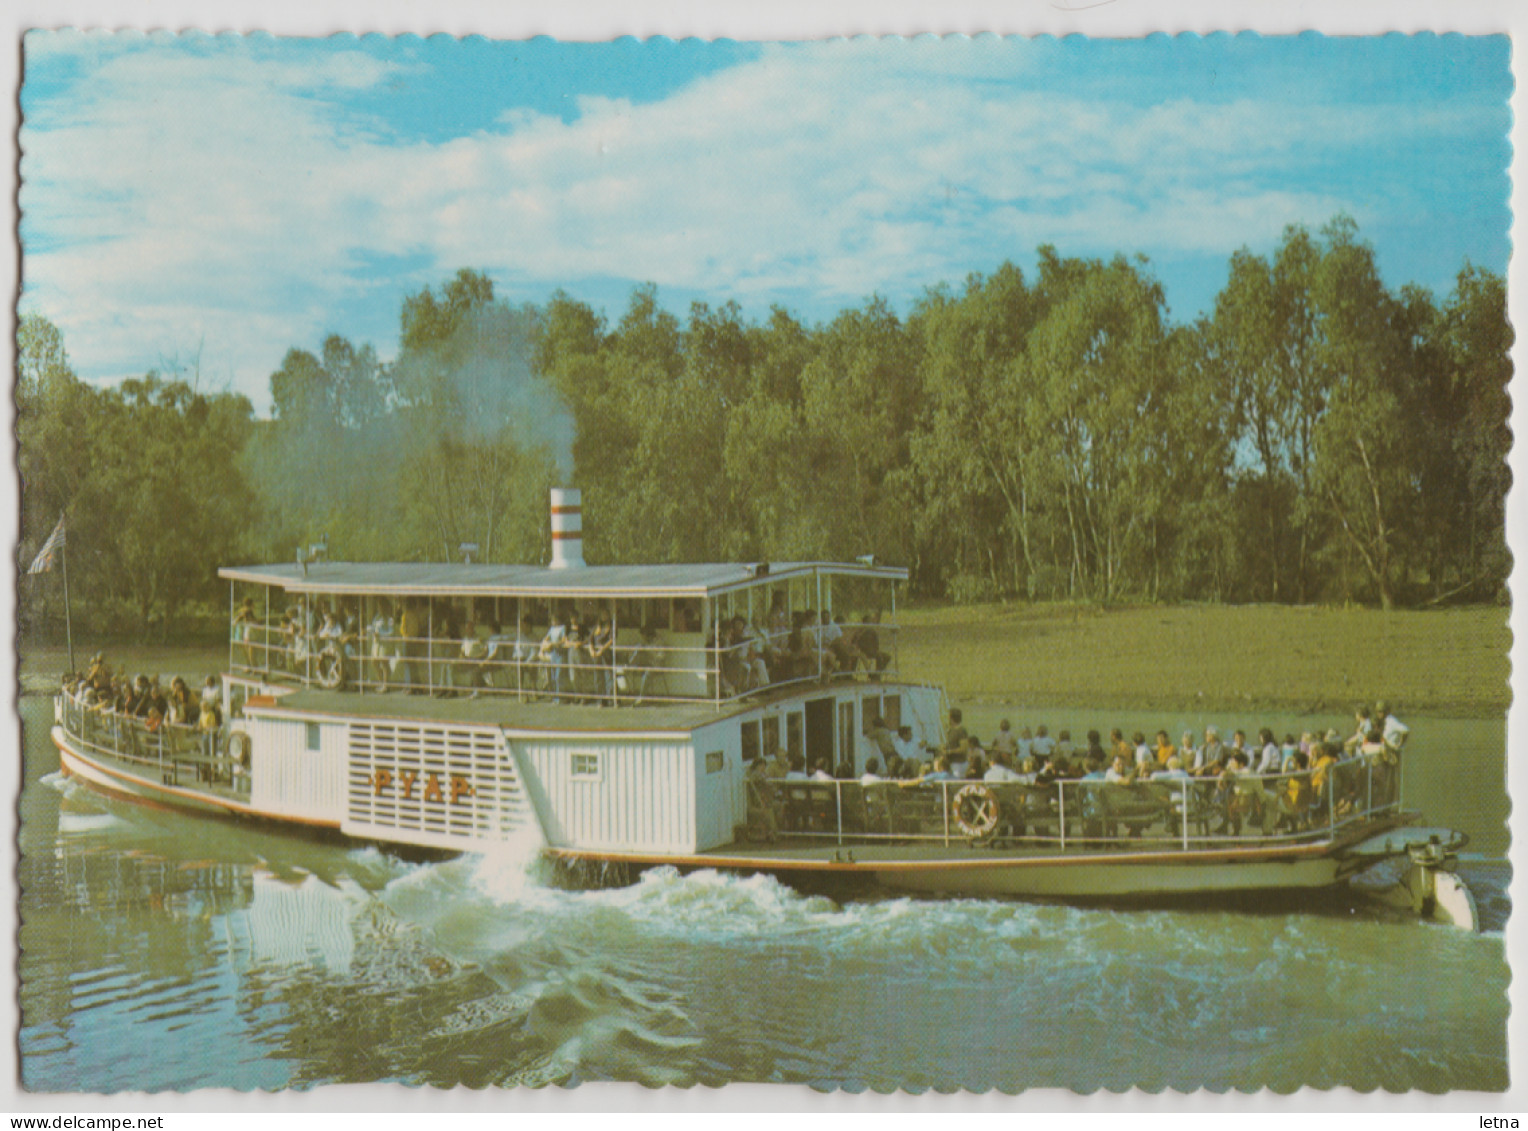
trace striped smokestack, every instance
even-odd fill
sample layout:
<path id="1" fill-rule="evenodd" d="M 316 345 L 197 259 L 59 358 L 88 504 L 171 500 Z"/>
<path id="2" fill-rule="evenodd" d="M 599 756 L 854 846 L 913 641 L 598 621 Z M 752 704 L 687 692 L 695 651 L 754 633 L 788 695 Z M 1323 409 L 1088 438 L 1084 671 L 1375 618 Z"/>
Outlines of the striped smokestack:
<path id="1" fill-rule="evenodd" d="M 556 569 L 585 567 L 582 548 L 581 491 L 575 488 L 552 488 L 550 492 L 552 552 L 550 567 Z"/>

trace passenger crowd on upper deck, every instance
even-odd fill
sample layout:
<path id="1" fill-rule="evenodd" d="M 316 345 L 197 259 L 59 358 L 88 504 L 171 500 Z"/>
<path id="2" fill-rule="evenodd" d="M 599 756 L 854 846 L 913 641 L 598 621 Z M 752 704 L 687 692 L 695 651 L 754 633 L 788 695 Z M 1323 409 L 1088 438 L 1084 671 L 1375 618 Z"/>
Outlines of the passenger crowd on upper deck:
<path id="1" fill-rule="evenodd" d="M 784 594 L 778 592 L 769 612 L 758 624 L 741 614 L 717 617 L 709 635 L 701 636 L 702 610 L 698 598 L 656 602 L 617 635 L 608 603 L 565 601 L 524 602 L 521 614 L 508 622 L 489 616 L 474 616 L 468 603 L 449 599 L 375 599 L 371 618 L 364 626 L 352 605 L 324 600 L 286 607 L 275 624 L 266 624 L 247 597 L 232 616 L 236 656 L 247 669 L 295 673 L 332 687 L 361 681 L 368 689 L 476 695 L 486 690 L 506 690 L 599 702 L 617 697 L 729 698 L 789 680 L 860 671 L 883 673 L 893 658 L 882 648 L 878 613 L 865 613 L 855 625 L 825 610 L 787 610 Z M 701 680 L 675 689 L 688 676 Z"/>

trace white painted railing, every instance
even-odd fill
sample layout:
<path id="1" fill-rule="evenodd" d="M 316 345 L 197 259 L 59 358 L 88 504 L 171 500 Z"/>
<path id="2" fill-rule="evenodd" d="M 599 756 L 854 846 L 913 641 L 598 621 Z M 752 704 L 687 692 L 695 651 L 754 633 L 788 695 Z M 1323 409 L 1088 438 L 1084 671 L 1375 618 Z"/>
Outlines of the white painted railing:
<path id="1" fill-rule="evenodd" d="M 1327 768 L 1261 776 L 1249 773 L 1213 778 L 1158 777 L 1129 783 L 1092 780 L 1059 780 L 1048 783 L 945 780 L 913 782 L 785 778 L 751 782 L 749 811 L 750 834 L 837 842 L 922 842 L 1087 849 L 1107 846 L 1191 849 L 1249 844 L 1288 844 L 1328 840 L 1352 825 L 1400 812 L 1400 768 L 1359 755 L 1335 762 Z"/>

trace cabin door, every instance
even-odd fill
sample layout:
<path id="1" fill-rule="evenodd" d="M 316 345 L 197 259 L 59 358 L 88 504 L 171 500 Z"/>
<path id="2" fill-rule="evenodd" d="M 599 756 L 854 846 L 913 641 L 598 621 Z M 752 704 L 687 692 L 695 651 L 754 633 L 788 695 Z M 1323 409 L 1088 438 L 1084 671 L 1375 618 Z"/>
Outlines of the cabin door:
<path id="1" fill-rule="evenodd" d="M 831 697 L 806 701 L 805 706 L 806 755 L 808 771 L 820 766 L 831 774 L 835 765 L 834 752 L 834 701 Z"/>

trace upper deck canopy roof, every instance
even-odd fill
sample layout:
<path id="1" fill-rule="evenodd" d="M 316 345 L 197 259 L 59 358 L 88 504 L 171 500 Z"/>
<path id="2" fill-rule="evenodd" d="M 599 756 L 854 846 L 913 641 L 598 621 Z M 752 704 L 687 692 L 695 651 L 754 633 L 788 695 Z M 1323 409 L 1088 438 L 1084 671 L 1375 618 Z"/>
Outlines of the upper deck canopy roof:
<path id="1" fill-rule="evenodd" d="M 814 574 L 905 582 L 909 572 L 902 568 L 843 563 L 793 562 L 761 564 L 602 565 L 555 569 L 549 567 L 484 563 L 370 563 L 314 562 L 306 566 L 290 563 L 227 567 L 218 570 L 221 579 L 270 586 L 294 593 L 353 594 L 396 596 L 481 596 L 551 598 L 641 598 L 708 597 L 730 591 Z"/>

